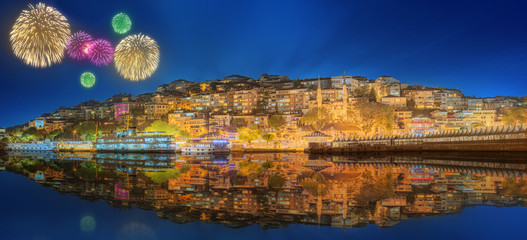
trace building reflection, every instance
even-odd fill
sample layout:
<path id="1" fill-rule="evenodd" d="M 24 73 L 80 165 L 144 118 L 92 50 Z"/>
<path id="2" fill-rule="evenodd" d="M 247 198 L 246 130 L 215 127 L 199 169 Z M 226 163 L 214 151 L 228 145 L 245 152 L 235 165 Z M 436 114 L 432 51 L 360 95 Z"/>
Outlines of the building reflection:
<path id="1" fill-rule="evenodd" d="M 133 206 L 156 211 L 159 216 L 177 223 L 186 223 L 196 221 L 216 223 L 235 228 L 258 224 L 263 228 L 285 227 L 289 224 L 314 224 L 346 228 L 375 224 L 382 227 L 390 227 L 407 218 L 458 213 L 466 206 L 484 205 L 493 206 L 526 206 L 527 186 L 524 181 L 527 171 L 527 158 L 522 156 L 498 154 L 494 156 L 471 153 L 467 155 L 423 154 L 403 155 L 312 156 L 305 154 L 239 154 L 212 156 L 179 156 L 168 154 L 78 154 L 39 152 L 10 152 L 7 158 L 1 162 L 0 169 L 25 175 L 39 183 L 62 193 L 69 193 L 91 201 L 103 200 L 118 208 L 129 208 Z"/>

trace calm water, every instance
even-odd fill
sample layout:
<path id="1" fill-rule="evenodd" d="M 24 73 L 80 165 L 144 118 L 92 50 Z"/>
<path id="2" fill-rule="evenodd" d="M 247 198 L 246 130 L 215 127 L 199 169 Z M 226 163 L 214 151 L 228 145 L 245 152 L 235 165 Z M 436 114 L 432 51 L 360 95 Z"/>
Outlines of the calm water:
<path id="1" fill-rule="evenodd" d="M 0 165 L 5 171 L 0 171 L 0 189 L 2 193 L 0 227 L 1 239 L 259 239 L 452 239 L 510 239 L 524 237 L 526 233 L 527 204 L 520 198 L 525 192 L 518 183 L 527 170 L 527 162 L 524 156 L 510 155 L 443 155 L 322 157 L 299 154 L 268 154 L 213 156 L 133 155 L 99 154 L 95 155 L 35 153 L 11 153 Z"/>

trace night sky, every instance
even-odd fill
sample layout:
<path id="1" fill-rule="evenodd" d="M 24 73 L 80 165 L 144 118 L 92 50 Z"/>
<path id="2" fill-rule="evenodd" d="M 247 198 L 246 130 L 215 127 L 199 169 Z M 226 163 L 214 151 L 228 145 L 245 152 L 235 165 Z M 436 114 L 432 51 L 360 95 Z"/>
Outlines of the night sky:
<path id="1" fill-rule="evenodd" d="M 391 75 L 406 83 L 462 89 L 465 95 L 487 96 L 504 95 L 526 96 L 527 19 L 524 12 L 527 2 L 521 1 L 345 1 L 240 0 L 236 1 L 132 1 L 128 0 L 42 1 L 55 7 L 68 18 L 72 32 L 83 30 L 99 38 L 109 39 L 115 46 L 123 37 L 112 32 L 111 19 L 118 12 L 126 12 L 133 21 L 131 34 L 143 33 L 158 41 L 161 53 L 160 67 L 152 77 L 142 82 L 131 82 L 120 77 L 112 64 L 102 68 L 65 58 L 61 64 L 39 69 L 28 66 L 14 56 L 9 43 L 9 32 L 20 12 L 35 1 L 0 1 L 0 27 L 2 35 L 0 39 L 0 69 L 2 73 L 0 93 L 0 127 L 22 124 L 45 112 L 50 112 L 60 106 L 71 106 L 90 99 L 103 101 L 115 93 L 131 93 L 135 95 L 155 91 L 157 86 L 181 78 L 193 81 L 211 80 L 234 74 L 238 74 L 256 78 L 263 73 L 286 75 L 293 79 L 321 76 L 352 75 L 362 75 L 374 78 L 380 75 Z M 79 82 L 80 73 L 91 70 L 97 77 L 97 84 L 91 89 L 84 89 Z"/>

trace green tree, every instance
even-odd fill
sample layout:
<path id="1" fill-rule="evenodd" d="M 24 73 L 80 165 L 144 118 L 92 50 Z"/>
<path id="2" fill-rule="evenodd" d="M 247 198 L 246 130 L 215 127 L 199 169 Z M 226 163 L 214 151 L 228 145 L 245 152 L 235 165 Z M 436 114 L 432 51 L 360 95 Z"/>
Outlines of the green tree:
<path id="1" fill-rule="evenodd" d="M 263 140 L 267 142 L 268 144 L 271 141 L 273 141 L 275 137 L 275 135 L 268 133 L 263 134 L 261 135 Z"/>
<path id="2" fill-rule="evenodd" d="M 253 125 L 249 127 L 242 127 L 237 129 L 238 135 L 238 139 L 241 141 L 248 142 L 246 143 L 251 143 L 252 141 L 260 139 L 262 132 L 256 125 Z"/>
<path id="3" fill-rule="evenodd" d="M 274 129 L 277 130 L 278 130 L 282 129 L 285 125 L 286 123 L 286 119 L 281 115 L 273 115 L 269 120 L 269 126 Z"/>
<path id="4" fill-rule="evenodd" d="M 377 132 L 381 130 L 391 130 L 393 126 L 394 120 L 394 110 L 390 106 L 382 104 L 375 102 L 359 102 L 354 105 L 352 111 L 348 112 L 348 115 L 354 124 L 358 126 L 364 133 Z"/>
<path id="5" fill-rule="evenodd" d="M 48 138 L 51 140 L 55 140 L 56 137 L 64 131 L 60 130 L 55 130 L 48 134 Z"/>
<path id="6" fill-rule="evenodd" d="M 267 162 L 262 163 L 262 167 L 266 170 L 274 167 L 274 163 L 270 161 L 265 161 Z"/>
<path id="7" fill-rule="evenodd" d="M 169 135 L 177 136 L 181 136 L 182 134 L 182 132 L 177 125 L 171 125 L 164 121 L 160 120 L 155 120 L 150 126 L 146 127 L 145 131 L 150 132 L 164 132 Z"/>
<path id="8" fill-rule="evenodd" d="M 96 122 L 92 121 L 83 123 L 77 125 L 74 127 L 74 131 L 76 131 L 76 136 L 79 137 L 84 140 L 91 141 L 95 140 L 95 138 Z"/>
<path id="9" fill-rule="evenodd" d="M 505 110 L 504 115 L 502 119 L 503 123 L 508 124 L 523 124 L 527 123 L 527 108 L 523 107 L 516 107 L 514 108 L 510 108 Z"/>

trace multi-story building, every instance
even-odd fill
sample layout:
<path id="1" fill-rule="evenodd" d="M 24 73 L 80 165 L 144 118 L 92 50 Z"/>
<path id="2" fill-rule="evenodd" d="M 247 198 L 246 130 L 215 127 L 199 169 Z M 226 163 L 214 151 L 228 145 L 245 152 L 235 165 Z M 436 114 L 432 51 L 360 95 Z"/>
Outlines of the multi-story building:
<path id="1" fill-rule="evenodd" d="M 466 122 L 472 125 L 470 126 L 472 127 L 490 127 L 495 125 L 496 115 L 496 110 L 465 110 L 467 111 L 463 111 L 463 116 Z"/>
<path id="2" fill-rule="evenodd" d="M 122 103 L 118 103 L 114 104 L 114 111 L 115 119 L 119 119 L 121 115 L 125 116 L 123 115 L 129 114 L 129 110 L 130 110 L 128 102 L 124 102 Z"/>
<path id="3" fill-rule="evenodd" d="M 306 89 L 287 89 L 283 90 L 277 90 L 273 93 L 270 94 L 270 103 L 268 107 L 270 111 L 276 111 L 280 113 L 287 114 L 292 114 L 299 113 L 309 108 L 309 98 L 310 100 L 309 92 L 306 91 Z"/>
<path id="4" fill-rule="evenodd" d="M 190 97 L 190 107 L 191 111 L 206 111 L 210 110 L 211 104 L 211 95 L 205 94 L 206 95 L 197 94 Z"/>
<path id="5" fill-rule="evenodd" d="M 264 129 L 269 127 L 269 117 L 266 115 L 245 115 L 241 116 L 232 116 L 233 119 L 237 119 L 238 118 L 244 119 L 248 126 L 251 125 L 255 125 L 259 127 Z"/>
<path id="6" fill-rule="evenodd" d="M 390 96 L 387 96 L 380 98 L 380 102 L 383 104 L 385 104 L 390 106 L 399 108 L 407 106 L 405 97 L 394 96 L 388 95 Z"/>
<path id="7" fill-rule="evenodd" d="M 169 112 L 170 108 L 168 104 L 155 102 L 150 102 L 145 104 L 145 113 L 148 119 L 161 119 L 161 117 L 165 115 Z"/>
<path id="8" fill-rule="evenodd" d="M 344 75 L 340 76 L 331 77 L 331 87 L 335 89 L 342 89 L 344 84 L 348 87 L 349 90 L 352 90 L 358 87 L 359 85 L 359 80 L 358 80 L 351 76 L 347 76 Z"/>
<path id="9" fill-rule="evenodd" d="M 251 114 L 256 107 L 259 99 L 259 89 L 257 88 L 252 88 L 254 89 L 235 91 L 233 95 L 233 111 L 242 114 Z"/>
<path id="10" fill-rule="evenodd" d="M 467 107 L 465 108 L 468 110 L 481 110 L 485 109 L 485 105 L 484 104 L 483 99 L 479 98 L 465 97 L 464 99 L 464 103 L 465 101 Z"/>
<path id="11" fill-rule="evenodd" d="M 232 105 L 233 107 L 232 98 L 234 96 L 230 93 L 213 93 L 215 94 L 210 94 L 210 108 L 211 112 L 224 113 L 226 113 L 232 111 Z"/>
<path id="12" fill-rule="evenodd" d="M 433 109 L 438 108 L 435 104 L 435 93 L 440 91 L 439 89 L 431 88 L 427 88 L 416 86 L 412 86 L 414 87 L 409 87 L 403 90 L 403 96 L 407 98 L 408 101 L 413 101 L 415 104 L 415 106 L 411 106 L 409 107 L 414 107 L 420 109 Z"/>
<path id="13" fill-rule="evenodd" d="M 395 117 L 395 121 L 399 127 L 401 129 L 405 129 L 409 124 L 411 122 L 413 111 L 408 109 L 403 108 L 401 109 L 395 109 L 394 113 Z"/>
<path id="14" fill-rule="evenodd" d="M 454 89 L 443 89 L 439 91 L 434 93 L 434 108 L 438 108 L 442 110 L 463 110 L 465 106 L 463 99 L 463 95 L 460 90 Z"/>

